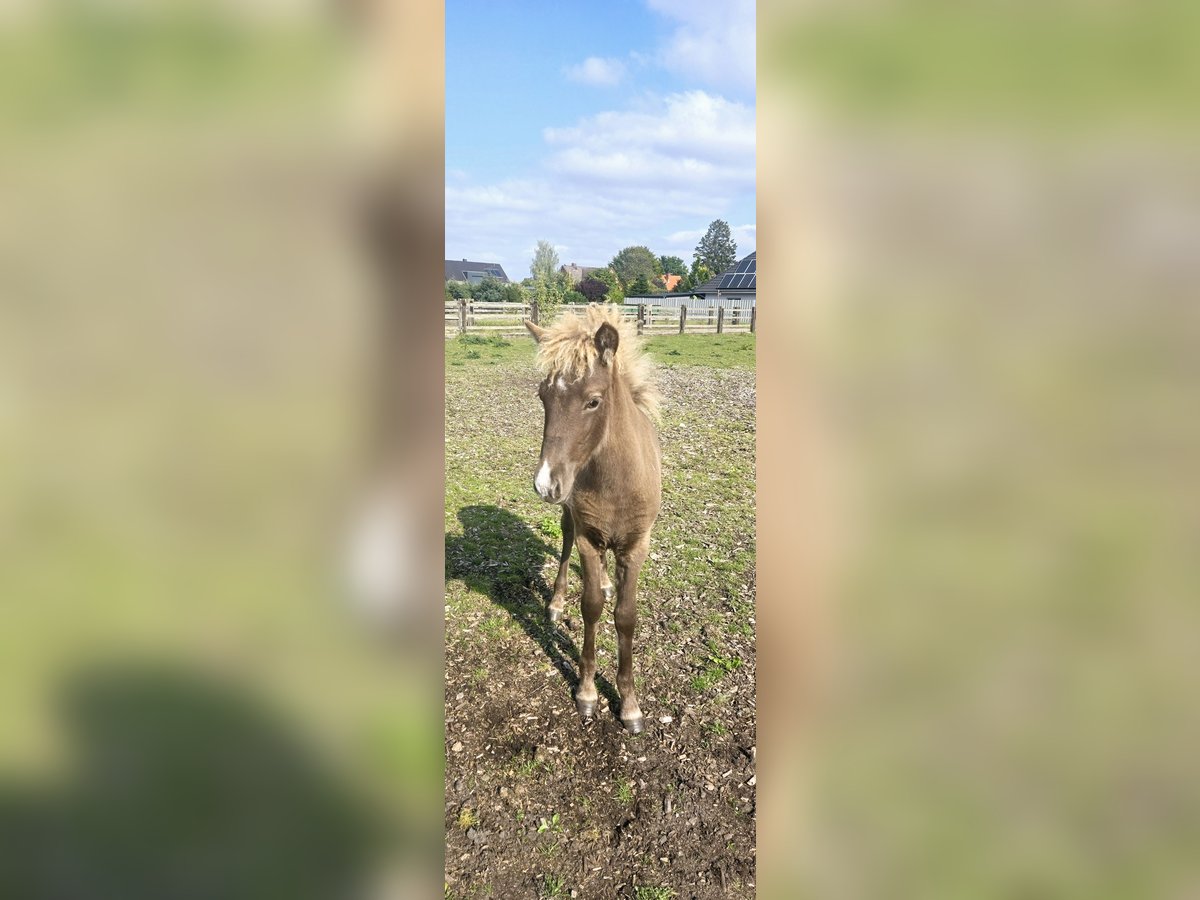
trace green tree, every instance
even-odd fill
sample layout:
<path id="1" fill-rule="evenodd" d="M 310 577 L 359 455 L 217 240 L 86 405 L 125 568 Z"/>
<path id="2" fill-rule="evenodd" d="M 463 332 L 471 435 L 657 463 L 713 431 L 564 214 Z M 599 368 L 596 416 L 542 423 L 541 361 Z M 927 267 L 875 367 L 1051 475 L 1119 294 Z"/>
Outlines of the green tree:
<path id="1" fill-rule="evenodd" d="M 618 252 L 610 262 L 609 266 L 616 274 L 623 292 L 629 293 L 631 286 L 639 276 L 644 276 L 647 281 L 662 273 L 658 258 L 646 246 L 629 246 Z"/>
<path id="2" fill-rule="evenodd" d="M 693 262 L 689 275 L 691 283 L 689 289 L 693 289 L 713 277 L 716 273 L 706 264 L 697 258 Z"/>
<path id="3" fill-rule="evenodd" d="M 729 225 L 725 221 L 717 219 L 710 223 L 705 234 L 695 248 L 693 270 L 695 272 L 695 260 L 703 263 L 714 275 L 724 272 L 737 262 L 737 246 L 733 239 Z"/>
<path id="4" fill-rule="evenodd" d="M 565 292 L 562 280 L 556 277 L 547 278 L 539 275 L 532 279 L 532 287 L 530 291 L 531 301 L 538 311 L 538 318 L 543 324 L 547 324 L 555 317 L 565 298 Z"/>
<path id="5" fill-rule="evenodd" d="M 643 295 L 651 293 L 652 289 L 649 279 L 643 274 L 638 274 L 629 287 L 629 294 L 634 295 Z"/>
<path id="6" fill-rule="evenodd" d="M 503 301 L 511 303 L 522 303 L 526 302 L 527 295 L 525 290 L 521 284 L 510 282 L 502 285 Z"/>
<path id="7" fill-rule="evenodd" d="M 659 257 L 659 263 L 662 274 L 671 274 L 682 275 L 687 273 L 687 267 L 681 257 L 670 255 L 664 255 Z"/>
<path id="8" fill-rule="evenodd" d="M 472 287 L 468 282 L 451 280 L 447 282 L 445 288 L 447 299 L 456 300 L 472 297 Z"/>
<path id="9" fill-rule="evenodd" d="M 551 243 L 544 240 L 539 240 L 530 267 L 531 275 L 535 280 L 540 277 L 548 281 L 557 276 L 560 265 L 559 258 Z"/>
<path id="10" fill-rule="evenodd" d="M 486 275 L 473 289 L 472 295 L 474 300 L 488 303 L 503 302 L 505 298 L 504 283 L 494 276 Z"/>
<path id="11" fill-rule="evenodd" d="M 564 297 L 564 302 L 568 304 L 585 304 L 589 301 L 586 296 L 577 290 L 571 289 L 566 291 Z"/>

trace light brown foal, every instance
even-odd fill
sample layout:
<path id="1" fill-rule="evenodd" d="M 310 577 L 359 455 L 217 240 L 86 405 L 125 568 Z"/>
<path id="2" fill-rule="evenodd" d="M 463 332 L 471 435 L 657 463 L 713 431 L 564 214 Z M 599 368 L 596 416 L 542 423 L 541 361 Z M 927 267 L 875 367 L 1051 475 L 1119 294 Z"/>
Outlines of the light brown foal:
<path id="1" fill-rule="evenodd" d="M 583 577 L 582 608 L 584 635 L 575 700 L 581 716 L 592 717 L 599 701 L 595 681 L 595 633 L 606 599 L 616 598 L 614 617 L 619 649 L 617 685 L 621 700 L 619 717 L 623 726 L 634 735 L 644 730 L 644 719 L 635 694 L 632 657 L 636 620 L 637 577 L 649 551 L 650 534 L 661 505 L 661 462 L 656 428 L 657 396 L 650 382 L 648 364 L 639 352 L 633 326 L 622 321 L 616 308 L 591 305 L 583 317 L 568 313 L 546 330 L 526 321 L 526 326 L 539 342 L 538 363 L 545 376 L 538 390 L 545 410 L 543 441 L 534 487 L 544 501 L 562 505 L 563 548 L 548 614 L 553 622 L 560 621 L 565 604 L 571 546 L 578 547 Z M 607 552 L 615 558 L 615 591 L 607 570 Z"/>

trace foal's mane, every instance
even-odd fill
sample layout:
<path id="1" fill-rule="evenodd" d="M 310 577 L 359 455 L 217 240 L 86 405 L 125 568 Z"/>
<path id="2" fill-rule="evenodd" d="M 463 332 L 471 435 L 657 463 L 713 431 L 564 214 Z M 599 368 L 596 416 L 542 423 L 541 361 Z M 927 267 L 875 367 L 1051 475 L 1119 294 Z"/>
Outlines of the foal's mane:
<path id="1" fill-rule="evenodd" d="M 594 338 L 601 325 L 608 323 L 618 330 L 619 340 L 613 363 L 615 376 L 624 380 L 637 406 L 656 423 L 659 419 L 659 394 L 652 381 L 653 366 L 642 350 L 634 323 L 623 319 L 617 307 L 592 303 L 587 307 L 583 316 L 568 311 L 546 329 L 538 344 L 537 363 L 539 370 L 548 377 L 555 378 L 561 376 L 571 382 L 591 372 L 599 355 Z"/>

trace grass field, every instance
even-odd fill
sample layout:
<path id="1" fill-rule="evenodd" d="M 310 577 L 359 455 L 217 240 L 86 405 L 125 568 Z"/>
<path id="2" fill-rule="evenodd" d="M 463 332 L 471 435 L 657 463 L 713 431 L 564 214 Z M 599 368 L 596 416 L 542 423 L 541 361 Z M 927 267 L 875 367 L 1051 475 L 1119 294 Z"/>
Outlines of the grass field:
<path id="1" fill-rule="evenodd" d="M 664 504 L 640 584 L 636 676 L 649 730 L 637 738 L 627 737 L 607 707 L 614 702 L 615 635 L 608 610 L 597 637 L 601 711 L 592 723 L 580 722 L 570 694 L 580 632 L 578 567 L 573 564 L 565 627 L 548 626 L 546 579 L 560 546 L 559 508 L 542 503 L 532 490 L 542 423 L 532 339 L 456 339 L 447 343 L 447 413 L 446 808 L 448 897 L 555 895 L 574 889 L 582 896 L 609 896 L 618 889 L 654 896 L 754 896 L 754 769 L 754 337 L 683 335 L 648 340 L 663 390 Z"/>

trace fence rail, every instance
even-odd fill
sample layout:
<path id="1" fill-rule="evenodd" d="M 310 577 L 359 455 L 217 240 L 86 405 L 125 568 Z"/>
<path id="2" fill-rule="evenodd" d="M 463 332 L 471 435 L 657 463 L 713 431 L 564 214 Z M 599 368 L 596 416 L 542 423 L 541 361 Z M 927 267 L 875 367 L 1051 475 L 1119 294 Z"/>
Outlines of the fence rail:
<path id="1" fill-rule="evenodd" d="M 637 323 L 639 334 L 698 333 L 756 333 L 756 307 L 738 301 L 736 305 L 672 306 L 657 304 L 622 304 L 620 308 L 624 317 Z M 490 303 L 465 300 L 445 301 L 445 331 L 447 337 L 465 333 L 517 334 L 524 331 L 523 322 L 526 318 L 538 322 L 536 311 L 529 303 Z M 572 311 L 582 313 L 587 305 L 566 304 L 560 307 L 560 312 Z"/>

